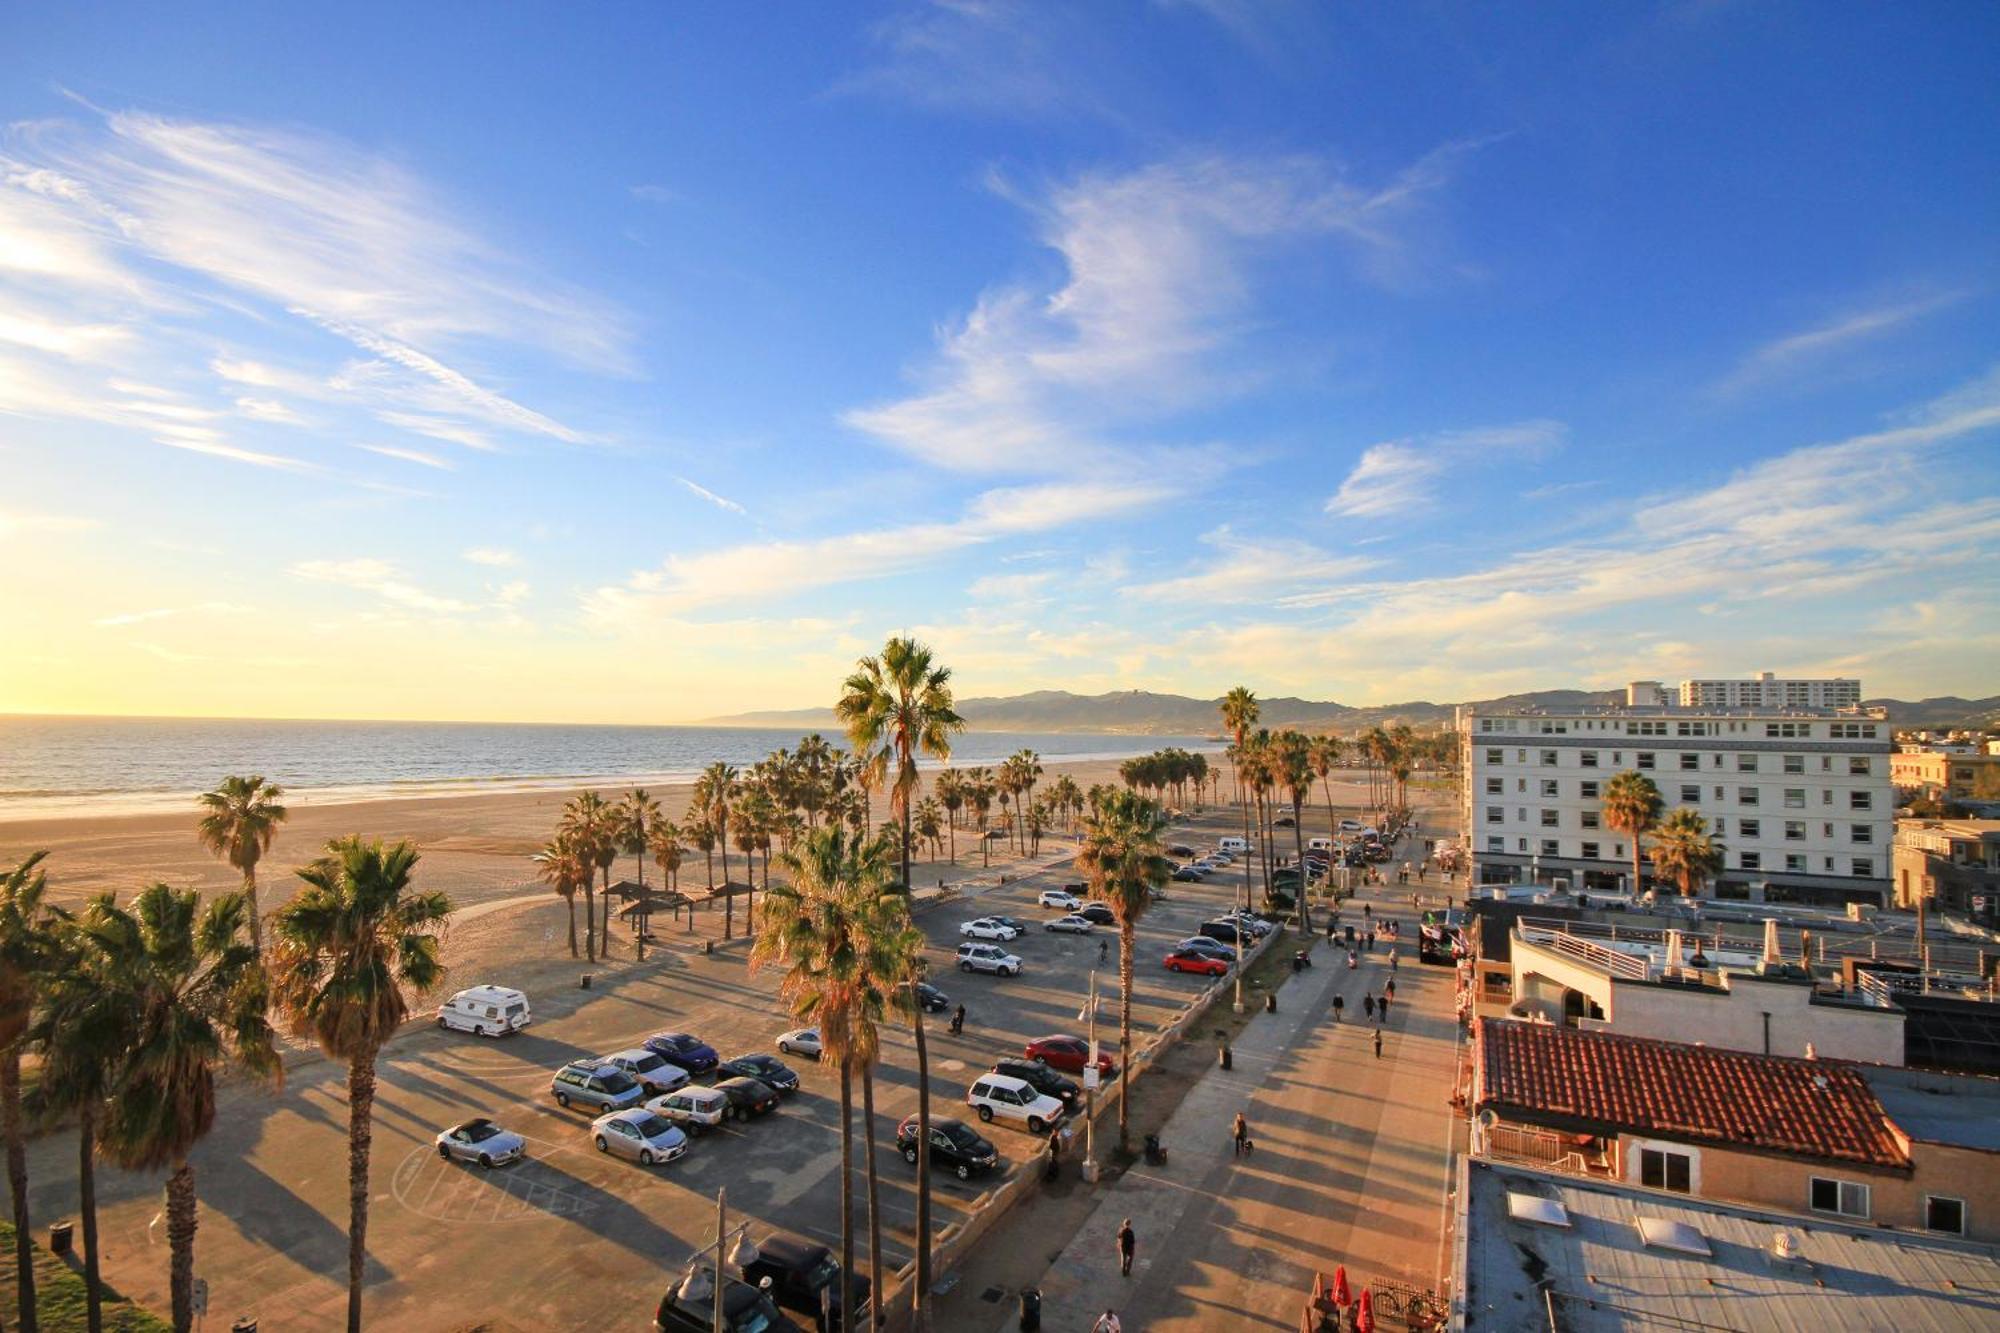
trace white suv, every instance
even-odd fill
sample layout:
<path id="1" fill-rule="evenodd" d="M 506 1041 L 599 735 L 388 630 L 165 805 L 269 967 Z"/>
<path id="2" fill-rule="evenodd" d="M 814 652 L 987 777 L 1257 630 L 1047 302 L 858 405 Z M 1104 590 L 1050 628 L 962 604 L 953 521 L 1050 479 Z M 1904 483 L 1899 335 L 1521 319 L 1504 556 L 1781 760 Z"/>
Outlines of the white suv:
<path id="1" fill-rule="evenodd" d="M 1061 889 L 1045 889 L 1040 894 L 1038 900 L 1040 906 L 1046 908 L 1058 908 L 1071 913 L 1081 905 L 1081 901 L 1068 891 Z"/>
<path id="2" fill-rule="evenodd" d="M 1061 1122 L 1065 1113 L 1063 1103 L 1053 1097 L 1040 1093 L 1024 1080 L 1006 1075 L 988 1074 L 978 1079 L 968 1091 L 967 1101 L 982 1121 L 990 1123 L 997 1118 L 1023 1126 L 1032 1133 L 1040 1134 Z"/>
<path id="3" fill-rule="evenodd" d="M 1017 937 L 1018 932 L 1010 925 L 990 917 L 984 917 L 963 923 L 960 928 L 960 934 L 968 938 L 1009 941 Z"/>
<path id="4" fill-rule="evenodd" d="M 957 964 L 962 971 L 981 971 L 992 972 L 1004 977 L 1009 977 L 1019 974 L 1023 960 L 992 944 L 969 943 L 960 946 L 957 953 Z"/>

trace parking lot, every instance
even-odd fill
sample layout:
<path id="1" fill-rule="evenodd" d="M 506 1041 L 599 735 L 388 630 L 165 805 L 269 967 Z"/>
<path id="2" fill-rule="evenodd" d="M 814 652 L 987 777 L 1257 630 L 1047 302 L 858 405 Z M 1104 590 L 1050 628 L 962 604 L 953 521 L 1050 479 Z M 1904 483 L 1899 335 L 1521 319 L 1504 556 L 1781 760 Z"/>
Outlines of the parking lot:
<path id="1" fill-rule="evenodd" d="M 777 1228 L 838 1244 L 838 1085 L 829 1073 L 794 1057 L 803 1085 L 775 1114 L 698 1137 L 684 1159 L 652 1169 L 596 1153 L 586 1112 L 556 1107 L 548 1080 L 565 1061 L 631 1046 L 658 1029 L 692 1030 L 728 1056 L 774 1049 L 775 1034 L 794 1025 L 775 1003 L 776 973 L 748 974 L 742 949 L 681 955 L 599 976 L 596 990 L 533 995 L 535 1026 L 500 1041 L 426 1028 L 407 1031 L 383 1053 L 375 1118 L 369 1316 L 376 1326 L 420 1330 L 641 1326 L 664 1288 L 714 1232 L 716 1190 L 726 1187 L 732 1222 L 751 1218 L 751 1237 Z M 337 1327 L 343 1322 L 346 1200 L 344 1071 L 323 1060 L 295 1067 L 282 1094 L 229 1090 L 213 1133 L 194 1157 L 202 1207 L 196 1270 L 210 1284 L 210 1319 L 258 1315 L 267 1328 Z M 968 1012 L 962 1036 L 946 1032 L 947 1013 L 929 1018 L 933 1116 L 973 1119 L 962 1101 L 971 1079 L 1036 1036 L 1082 1030 L 1079 1015 L 1101 939 L 1111 942 L 1100 976 L 1100 1040 L 1117 1054 L 1116 928 L 1086 936 L 1045 933 L 1042 922 L 1062 913 L 1035 905 L 1040 890 L 1075 880 L 1068 862 L 922 909 L 917 919 L 929 938 L 932 980 Z M 1209 979 L 1168 973 L 1159 964 L 1168 947 L 1232 901 L 1243 885 L 1241 864 L 1201 884 L 1173 883 L 1139 926 L 1133 1016 L 1135 1035 L 1163 1026 Z M 166 1258 L 158 1180 L 101 1168 L 98 1185 L 106 1279 L 155 1309 L 166 1306 Z M 893 1274 L 913 1253 L 914 1173 L 890 1148 L 896 1123 L 917 1106 L 913 1040 L 902 1030 L 888 1033 L 876 1091 L 886 1271 Z M 478 1114 L 527 1136 L 528 1160 L 491 1171 L 441 1161 L 432 1143 L 436 1131 Z M 1022 976 L 1004 978 L 955 970 L 960 923 L 993 912 L 1025 919 L 1029 932 L 1004 946 L 1024 960 Z M 35 1217 L 69 1216 L 75 1205 L 73 1141 L 62 1133 L 31 1144 Z M 1000 1178 L 961 1182 L 941 1173 L 934 1182 L 934 1225 L 941 1231 Z M 1172 840 L 1207 849 L 1233 826 L 1229 810 L 1177 827 Z M 986 1128 L 1010 1171 L 1040 1144 L 1019 1130 Z M 865 1273 L 865 1215 L 857 1172 L 857 1261 Z M 454 977 L 453 986 L 508 978 Z"/>

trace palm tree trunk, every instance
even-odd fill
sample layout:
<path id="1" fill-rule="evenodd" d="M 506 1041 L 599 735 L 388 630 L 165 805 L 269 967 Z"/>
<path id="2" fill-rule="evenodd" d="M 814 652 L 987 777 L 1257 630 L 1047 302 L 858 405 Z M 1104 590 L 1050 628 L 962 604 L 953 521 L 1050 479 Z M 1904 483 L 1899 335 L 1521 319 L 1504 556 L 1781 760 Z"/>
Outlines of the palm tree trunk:
<path id="1" fill-rule="evenodd" d="M 348 1074 L 349 1120 L 349 1167 L 350 1219 L 349 1224 L 347 1325 L 349 1333 L 360 1333 L 362 1326 L 362 1294 L 366 1263 L 366 1236 L 368 1217 L 368 1191 L 372 1129 L 372 1105 L 377 1087 L 373 1051 L 351 1058 Z"/>
<path id="2" fill-rule="evenodd" d="M 930 1123 L 928 1053 L 921 1005 L 912 1004 L 912 1027 L 917 1057 L 919 1082 L 918 1123 L 918 1190 L 915 1230 L 916 1251 L 912 1306 L 914 1327 L 921 1332 L 928 1328 L 929 1287 L 931 1279 L 931 1234 Z"/>
<path id="3" fill-rule="evenodd" d="M 262 947 L 262 921 L 258 901 L 256 876 L 254 866 L 245 870 L 243 878 L 243 889 L 252 945 L 257 954 L 261 957 Z"/>
<path id="4" fill-rule="evenodd" d="M 841 1276 L 837 1298 L 839 1302 L 840 1328 L 845 1333 L 851 1333 L 855 1328 L 852 1275 L 855 1270 L 853 1225 L 852 1174 L 852 1061 L 843 1060 L 840 1075 L 841 1153 L 840 1179 L 841 1236 Z"/>
<path id="5" fill-rule="evenodd" d="M 1307 868 L 1303 858 L 1303 835 L 1302 831 L 1304 800 L 1295 801 L 1294 814 L 1295 844 L 1298 870 L 1297 907 L 1297 917 L 1300 931 L 1305 935 L 1310 936 L 1311 927 L 1307 907 Z"/>
<path id="6" fill-rule="evenodd" d="M 194 1241 L 198 1223 L 194 1171 L 184 1157 L 177 1160 L 165 1186 L 170 1262 L 171 1315 L 175 1333 L 191 1333 L 193 1326 L 193 1279 Z"/>
<path id="7" fill-rule="evenodd" d="M 952 864 L 956 865 L 956 846 L 955 837 L 957 817 L 955 812 L 948 812 L 949 816 L 947 823 L 950 845 L 950 859 Z"/>
<path id="8" fill-rule="evenodd" d="M 602 896 L 603 908 L 602 921 L 598 928 L 599 944 L 599 953 L 602 958 L 608 961 L 611 949 L 612 938 L 610 930 L 614 914 L 610 898 L 611 878 L 611 867 L 608 862 L 603 868 L 604 883 Z"/>
<path id="9" fill-rule="evenodd" d="M 88 1333 L 101 1333 L 102 1320 L 95 1182 L 95 1108 L 87 1099 L 78 1109 L 79 1159 L 79 1209 L 81 1220 Z"/>
<path id="10" fill-rule="evenodd" d="M 7 1165 L 15 1230 L 20 1329 L 27 1333 L 35 1333 L 38 1327 L 36 1293 L 33 1263 L 33 1241 L 27 1194 L 28 1183 L 20 1088 L 20 1054 L 17 1046 L 7 1050 L 0 1060 L 0 1119 L 4 1119 Z"/>
<path id="11" fill-rule="evenodd" d="M 1129 1099 L 1128 1075 L 1131 1044 L 1131 997 L 1133 978 L 1134 927 L 1129 921 L 1120 925 L 1120 1039 L 1119 1080 L 1120 1090 L 1118 1119 L 1119 1133 L 1119 1149 L 1121 1156 L 1129 1151 L 1128 1115 Z"/>
<path id="12" fill-rule="evenodd" d="M 574 889 L 565 898 L 568 911 L 568 942 L 573 960 L 579 956 L 576 928 L 575 903 Z"/>
<path id="13" fill-rule="evenodd" d="M 586 956 L 589 961 L 596 962 L 595 934 L 596 936 L 595 916 L 594 871 L 591 880 L 584 887 L 586 910 L 585 935 L 584 939 Z"/>
<path id="14" fill-rule="evenodd" d="M 869 1236 L 869 1259 L 871 1300 L 879 1304 L 882 1293 L 882 1255 L 874 1108 L 872 1066 L 872 1062 L 862 1065 L 863 1128 Z M 871 1320 L 872 1325 L 880 1320 Z"/>

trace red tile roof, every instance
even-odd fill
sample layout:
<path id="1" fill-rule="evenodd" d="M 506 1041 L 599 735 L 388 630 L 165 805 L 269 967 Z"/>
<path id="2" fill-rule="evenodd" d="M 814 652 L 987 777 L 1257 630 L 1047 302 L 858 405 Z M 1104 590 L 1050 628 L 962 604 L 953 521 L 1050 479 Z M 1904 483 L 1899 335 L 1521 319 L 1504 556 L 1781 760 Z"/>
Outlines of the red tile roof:
<path id="1" fill-rule="evenodd" d="M 1686 1142 L 1709 1142 L 1789 1155 L 1889 1167 L 1909 1167 L 1909 1157 L 1890 1126 L 1889 1118 L 1858 1069 L 1840 1062 L 1782 1057 L 1509 1020 L 1481 1019 L 1477 1027 L 1478 1069 L 1477 1105 L 1529 1123 L 1555 1118 L 1603 1132 L 1624 1132 Z"/>

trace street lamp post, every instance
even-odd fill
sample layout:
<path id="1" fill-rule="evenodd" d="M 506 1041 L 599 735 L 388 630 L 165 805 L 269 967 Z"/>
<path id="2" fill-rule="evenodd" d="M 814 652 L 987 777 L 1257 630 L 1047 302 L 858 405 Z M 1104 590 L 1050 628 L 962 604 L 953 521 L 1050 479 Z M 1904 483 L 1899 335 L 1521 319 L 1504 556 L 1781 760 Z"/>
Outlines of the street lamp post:
<path id="1" fill-rule="evenodd" d="M 1097 998 L 1097 970 L 1094 964 L 1090 972 L 1090 990 L 1086 1008 L 1088 1052 L 1084 1075 L 1086 1098 L 1085 1137 L 1085 1154 L 1081 1169 L 1082 1178 L 1087 1182 L 1095 1183 L 1098 1172 L 1094 1156 L 1094 1115 L 1095 1093 L 1098 1079 Z"/>

